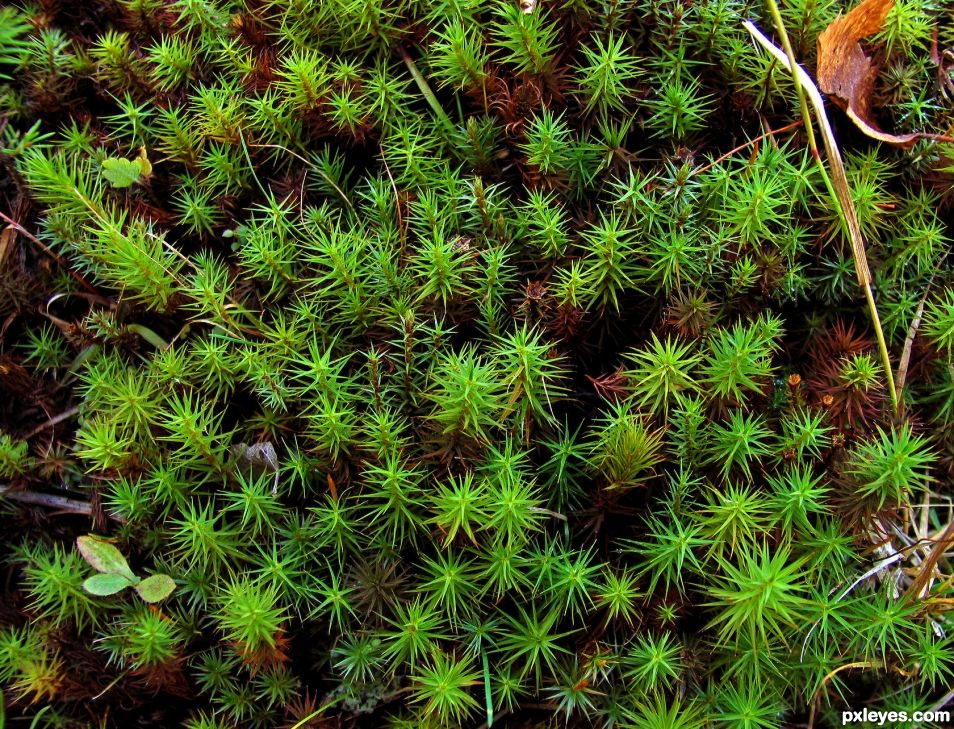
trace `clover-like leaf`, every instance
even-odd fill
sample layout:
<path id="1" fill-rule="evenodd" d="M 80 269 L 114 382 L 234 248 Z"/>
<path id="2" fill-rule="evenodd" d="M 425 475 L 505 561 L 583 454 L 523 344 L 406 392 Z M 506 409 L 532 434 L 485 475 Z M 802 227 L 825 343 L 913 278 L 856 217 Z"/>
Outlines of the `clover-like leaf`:
<path id="1" fill-rule="evenodd" d="M 132 160 L 119 157 L 108 157 L 102 161 L 102 173 L 113 188 L 125 188 L 137 183 L 143 178 L 149 176 L 152 171 L 152 166 L 146 155 L 144 146 L 140 151 L 139 156 Z"/>
<path id="2" fill-rule="evenodd" d="M 77 547 L 82 556 L 93 568 L 102 573 L 123 575 L 130 583 L 135 583 L 138 579 L 131 570 L 125 558 L 115 546 L 93 535 L 79 536 L 76 541 Z"/>
<path id="3" fill-rule="evenodd" d="M 133 584 L 133 582 L 123 575 L 118 573 L 100 573 L 92 576 L 83 582 L 83 586 L 85 590 L 91 594 L 99 596 L 106 596 L 114 594 Z"/>
<path id="4" fill-rule="evenodd" d="M 132 161 L 122 158 L 115 158 L 111 157 L 103 160 L 102 165 L 103 174 L 112 187 L 117 188 L 123 188 L 128 187 L 138 182 L 142 175 L 140 166 L 136 161 Z"/>
<path id="5" fill-rule="evenodd" d="M 159 573 L 151 576 L 144 579 L 135 586 L 135 590 L 145 602 L 152 603 L 158 602 L 169 596 L 175 590 L 176 585 L 173 579 L 168 575 Z"/>

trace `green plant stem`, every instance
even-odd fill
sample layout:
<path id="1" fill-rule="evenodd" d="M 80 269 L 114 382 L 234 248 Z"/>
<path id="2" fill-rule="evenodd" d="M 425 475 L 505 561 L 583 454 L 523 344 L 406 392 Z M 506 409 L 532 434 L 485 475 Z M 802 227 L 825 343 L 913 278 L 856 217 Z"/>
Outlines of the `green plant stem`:
<path id="1" fill-rule="evenodd" d="M 793 70 L 793 78 L 799 103 L 801 115 L 804 122 L 808 143 L 811 151 L 816 160 L 820 160 L 818 147 L 815 137 L 807 100 L 803 87 L 798 83 Z M 791 69 L 795 69 L 797 64 L 792 46 L 788 35 L 776 0 L 766 0 L 772 17 L 777 29 Z"/>
<path id="2" fill-rule="evenodd" d="M 831 169 L 831 179 L 829 179 L 816 148 L 812 153 L 820 165 L 826 185 L 836 204 L 840 216 L 849 234 L 859 286 L 863 289 L 879 348 L 894 412 L 898 415 L 900 404 L 887 345 L 872 289 L 872 279 L 867 260 L 863 239 L 840 152 L 824 107 L 824 102 L 819 91 L 807 73 L 771 41 L 750 21 L 744 21 L 743 25 L 760 45 L 790 70 L 797 90 L 807 93 L 812 102 L 821 131 Z M 812 127 L 810 116 L 804 118 L 806 130 Z M 787 36 L 782 26 L 779 33 L 787 41 Z M 775 0 L 767 0 L 771 5 L 775 6 Z M 807 105 L 802 112 L 807 113 Z"/>
<path id="3" fill-rule="evenodd" d="M 336 704 L 343 700 L 345 696 L 340 696 L 333 699 L 306 716 L 294 725 L 291 729 L 299 729 L 303 727 L 313 719 L 317 717 Z"/>
<path id="4" fill-rule="evenodd" d="M 453 134 L 455 126 L 445 112 L 425 79 L 403 46 L 400 50 L 404 62 L 416 84 L 437 118 L 445 128 L 448 134 Z"/>
<path id="5" fill-rule="evenodd" d="M 487 715 L 486 726 L 491 727 L 493 723 L 494 714 L 490 681 L 489 660 L 486 652 L 482 652 L 482 664 L 484 679 L 484 694 L 486 711 Z"/>

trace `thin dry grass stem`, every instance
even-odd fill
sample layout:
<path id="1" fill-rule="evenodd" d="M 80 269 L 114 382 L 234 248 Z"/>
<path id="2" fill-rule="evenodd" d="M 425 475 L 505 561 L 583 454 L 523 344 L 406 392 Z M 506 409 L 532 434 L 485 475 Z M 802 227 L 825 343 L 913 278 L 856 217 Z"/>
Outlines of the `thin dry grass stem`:
<path id="1" fill-rule="evenodd" d="M 842 665 L 828 673 L 823 679 L 815 693 L 812 702 L 808 723 L 808 729 L 813 729 L 816 715 L 822 692 L 831 679 L 839 673 L 846 670 L 871 668 L 878 669 L 882 668 L 884 664 L 879 661 L 860 661 Z"/>
<path id="2" fill-rule="evenodd" d="M 942 697 L 938 702 L 933 705 L 929 711 L 935 713 L 939 711 L 949 704 L 954 698 L 954 689 L 952 689 Z"/>
<path id="3" fill-rule="evenodd" d="M 750 21 L 743 21 L 743 25 L 757 42 L 783 65 L 792 74 L 796 87 L 804 89 L 812 103 L 822 134 L 831 173 L 829 177 L 817 154 L 817 150 L 813 150 L 843 222 L 849 234 L 858 281 L 864 293 L 877 339 L 893 408 L 897 415 L 899 411 L 899 401 L 886 341 L 872 289 L 872 278 L 868 264 L 864 242 L 850 190 L 842 158 L 824 107 L 824 102 L 818 89 L 806 71 L 798 65 L 790 62 L 785 52 L 773 43 Z M 804 119 L 806 128 L 811 128 L 810 119 Z"/>
<path id="4" fill-rule="evenodd" d="M 883 561 L 857 579 L 851 587 L 894 563 L 892 578 L 897 587 L 903 588 L 905 600 L 925 600 L 939 583 L 944 587 L 935 593 L 940 594 L 954 581 L 954 574 L 945 574 L 937 565 L 954 544 L 954 504 L 949 498 L 926 490 L 921 503 L 907 507 L 904 525 L 891 523 L 890 528 L 893 533 L 889 540 L 879 546 L 878 551 L 895 557 L 889 564 Z M 946 509 L 948 523 L 932 531 L 929 519 L 930 513 L 939 514 Z M 950 600 L 935 598 L 928 601 L 930 605 L 938 606 L 949 604 Z M 911 514 L 916 510 L 921 510 L 918 516 Z"/>
<path id="5" fill-rule="evenodd" d="M 907 336 L 895 378 L 886 341 L 873 293 L 872 279 L 862 235 L 839 148 L 825 110 L 823 97 L 807 72 L 797 64 L 775 0 L 767 0 L 785 50 L 778 49 L 751 21 L 744 21 L 744 25 L 755 40 L 792 74 L 798 96 L 809 145 L 850 238 L 858 281 L 864 293 L 877 339 L 895 416 L 900 417 L 903 412 L 903 404 L 899 395 L 905 383 L 914 339 L 922 317 L 927 291 L 921 301 Z M 936 565 L 954 543 L 954 519 L 937 535 L 929 535 L 927 516 L 931 506 L 927 493 L 920 520 L 906 518 L 902 529 L 892 524 L 893 535 L 875 549 L 884 556 L 870 569 L 853 582 L 839 599 L 863 581 L 876 576 L 891 566 L 896 590 L 905 585 L 905 600 L 925 599 L 938 579 L 950 581 L 953 576 L 940 574 Z M 831 178 L 819 155 L 805 97 L 806 92 L 811 101 L 820 127 L 831 172 Z M 825 677 L 812 705 L 809 727 L 813 726 L 820 692 L 834 674 L 847 668 L 870 667 L 874 664 L 846 664 Z M 895 536 L 901 540 L 900 549 L 895 549 Z M 906 532 L 910 529 L 915 533 L 913 539 Z"/>
<path id="6" fill-rule="evenodd" d="M 305 157 L 282 145 L 278 144 L 267 144 L 253 143 L 246 146 L 255 149 L 276 149 L 284 152 L 294 157 L 306 165 L 334 189 L 340 198 L 345 204 L 351 214 L 356 215 L 354 207 L 347 195 L 332 178 L 327 175 L 323 170 Z"/>
<path id="7" fill-rule="evenodd" d="M 905 340 L 895 379 L 898 392 L 903 393 L 905 383 L 914 341 L 919 327 L 921 323 L 926 300 L 931 288 L 932 280 L 926 288 L 914 316 Z M 899 405 L 899 415 L 903 413 L 904 406 L 903 401 Z"/>
<path id="8" fill-rule="evenodd" d="M 56 416 L 50 418 L 46 421 L 32 430 L 26 435 L 25 439 L 28 440 L 48 428 L 52 427 L 73 417 L 80 412 L 80 406 L 74 406 Z"/>
<path id="9" fill-rule="evenodd" d="M 924 599 L 939 582 L 943 586 L 936 592 L 941 595 L 954 581 L 954 574 L 942 574 L 936 564 L 954 542 L 954 500 L 926 489 L 922 503 L 906 508 L 903 522 L 874 519 L 868 525 L 867 538 L 871 544 L 875 560 L 871 566 L 842 588 L 835 599 L 836 603 L 844 599 L 860 585 L 870 580 L 892 583 L 895 597 L 907 599 Z M 946 502 L 947 516 L 950 523 L 932 532 L 930 528 L 929 515 L 945 508 L 944 504 L 931 502 L 933 497 Z M 951 599 L 934 598 L 924 604 L 940 609 L 953 603 Z M 808 641 L 820 622 L 816 621 L 809 630 L 802 644 L 801 658 L 805 657 Z M 921 509 L 917 519 L 911 512 Z"/>
<path id="10" fill-rule="evenodd" d="M 941 558 L 954 544 L 954 520 L 951 520 L 934 544 L 930 552 L 919 567 L 917 574 L 906 591 L 906 597 L 909 601 L 924 598 L 930 593 L 935 575 L 935 569 L 938 562 Z"/>

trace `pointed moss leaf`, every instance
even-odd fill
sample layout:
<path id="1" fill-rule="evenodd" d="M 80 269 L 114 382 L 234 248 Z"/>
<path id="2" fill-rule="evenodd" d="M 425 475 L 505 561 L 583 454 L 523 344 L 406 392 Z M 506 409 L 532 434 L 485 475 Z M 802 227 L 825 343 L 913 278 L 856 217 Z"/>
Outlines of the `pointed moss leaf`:
<path id="1" fill-rule="evenodd" d="M 142 580 L 139 584 L 134 587 L 136 591 L 145 602 L 152 603 L 159 602 L 167 597 L 175 590 L 176 586 L 174 580 L 169 576 L 165 574 L 156 574 Z"/>
<path id="2" fill-rule="evenodd" d="M 106 596 L 114 594 L 122 590 L 132 584 L 130 580 L 122 574 L 114 573 L 103 573 L 92 576 L 84 581 L 83 586 L 88 593 L 99 596 Z"/>
<path id="3" fill-rule="evenodd" d="M 113 188 L 123 188 L 128 187 L 138 182 L 142 176 L 143 172 L 143 168 L 139 160 L 129 160 L 122 158 L 109 157 L 103 160 L 102 165 L 103 174 Z"/>
<path id="4" fill-rule="evenodd" d="M 77 547 L 84 559 L 95 569 L 100 572 L 122 575 L 131 583 L 136 582 L 137 578 L 129 567 L 126 560 L 117 548 L 109 543 L 92 535 L 77 537 Z"/>

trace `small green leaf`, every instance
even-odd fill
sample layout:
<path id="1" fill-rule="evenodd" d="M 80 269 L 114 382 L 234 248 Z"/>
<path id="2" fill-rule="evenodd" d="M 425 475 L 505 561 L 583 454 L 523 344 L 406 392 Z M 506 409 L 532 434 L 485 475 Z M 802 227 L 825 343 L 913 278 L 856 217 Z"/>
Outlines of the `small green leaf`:
<path id="1" fill-rule="evenodd" d="M 142 580 L 139 584 L 134 587 L 136 591 L 145 602 L 152 603 L 158 602 L 169 596 L 175 590 L 176 585 L 173 579 L 169 576 L 165 574 L 156 574 Z"/>
<path id="2" fill-rule="evenodd" d="M 122 158 L 118 158 L 110 157 L 103 160 L 102 165 L 103 174 L 113 188 L 123 188 L 128 187 L 140 181 L 143 171 L 143 167 L 137 159 L 132 161 Z"/>
<path id="3" fill-rule="evenodd" d="M 170 345 L 159 335 L 151 329 L 139 324 L 129 324 L 126 329 L 131 332 L 139 335 L 145 340 L 160 350 L 164 350 L 168 349 Z"/>
<path id="4" fill-rule="evenodd" d="M 116 573 L 104 573 L 95 575 L 84 581 L 83 586 L 85 590 L 91 594 L 99 596 L 106 596 L 114 594 L 122 590 L 133 583 L 123 575 Z"/>
<path id="5" fill-rule="evenodd" d="M 76 541 L 78 550 L 87 562 L 96 570 L 103 573 L 123 575 L 132 584 L 139 580 L 130 569 L 126 560 L 117 548 L 111 544 L 93 535 L 79 536 Z"/>

